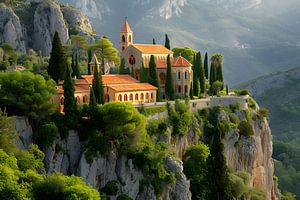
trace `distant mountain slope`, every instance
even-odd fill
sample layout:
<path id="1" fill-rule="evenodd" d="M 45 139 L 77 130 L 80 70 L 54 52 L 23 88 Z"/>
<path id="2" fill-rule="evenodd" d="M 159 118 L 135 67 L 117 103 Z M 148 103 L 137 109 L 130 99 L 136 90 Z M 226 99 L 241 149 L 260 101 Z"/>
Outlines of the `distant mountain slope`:
<path id="1" fill-rule="evenodd" d="M 272 74 L 267 76 L 261 77 L 247 83 L 241 85 L 240 88 L 245 88 L 249 89 L 261 106 L 266 107 L 270 110 L 270 123 L 273 133 L 275 140 L 282 140 L 289 141 L 294 139 L 300 136 L 300 80 L 300 67 L 297 67 L 288 71 L 282 72 L 276 74 Z"/>
<path id="2" fill-rule="evenodd" d="M 300 52 L 300 18 L 298 11 L 300 8 L 300 1 L 296 0 L 283 1 L 281 0 L 150 0 L 61 0 L 62 2 L 72 4 L 82 9 L 90 18 L 95 28 L 99 34 L 108 36 L 113 40 L 114 44 L 118 44 L 119 36 L 119 32 L 123 19 L 127 16 L 133 28 L 135 41 L 141 43 L 151 42 L 154 36 L 159 43 L 164 43 L 164 33 L 168 33 L 171 39 L 172 46 L 188 46 L 211 53 L 221 52 L 225 55 L 225 75 L 228 83 L 233 84 L 240 83 L 262 75 L 288 68 L 296 65 L 300 62 L 300 58 L 298 52 Z"/>

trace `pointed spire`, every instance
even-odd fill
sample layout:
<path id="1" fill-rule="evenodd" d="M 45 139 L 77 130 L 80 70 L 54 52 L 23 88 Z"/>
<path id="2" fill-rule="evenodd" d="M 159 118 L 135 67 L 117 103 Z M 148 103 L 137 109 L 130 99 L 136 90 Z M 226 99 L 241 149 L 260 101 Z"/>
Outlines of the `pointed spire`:
<path id="1" fill-rule="evenodd" d="M 127 19 L 127 17 L 126 17 L 122 28 L 121 31 L 121 33 L 132 33 L 132 29 L 131 29 Z"/>

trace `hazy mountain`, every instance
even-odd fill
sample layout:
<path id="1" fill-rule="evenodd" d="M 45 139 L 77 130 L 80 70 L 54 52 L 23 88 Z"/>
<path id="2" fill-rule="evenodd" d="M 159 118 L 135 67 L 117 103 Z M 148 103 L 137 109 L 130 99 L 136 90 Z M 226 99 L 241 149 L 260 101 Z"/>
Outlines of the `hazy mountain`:
<path id="1" fill-rule="evenodd" d="M 294 66 L 300 63 L 300 15 L 297 13 L 300 8 L 300 1 L 294 0 L 289 0 L 285 1 L 279 0 L 163 0 L 116 0 L 112 1 L 106 0 L 60 0 L 64 3 L 70 3 L 82 9 L 90 18 L 94 26 L 98 33 L 110 37 L 117 46 L 119 35 L 119 30 L 126 15 L 133 29 L 135 42 L 143 43 L 150 42 L 154 36 L 158 42 L 164 42 L 164 33 L 168 33 L 172 41 L 172 46 L 189 46 L 202 51 L 207 51 L 211 53 L 220 52 L 225 54 L 225 75 L 230 83 L 234 83 L 241 82 L 252 79 L 255 77 L 282 69 L 288 66 Z"/>

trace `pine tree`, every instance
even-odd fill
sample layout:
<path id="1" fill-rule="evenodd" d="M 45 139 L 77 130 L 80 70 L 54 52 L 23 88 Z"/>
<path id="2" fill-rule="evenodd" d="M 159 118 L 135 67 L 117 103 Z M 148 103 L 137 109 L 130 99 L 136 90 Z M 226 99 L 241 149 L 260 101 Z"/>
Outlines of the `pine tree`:
<path id="1" fill-rule="evenodd" d="M 47 71 L 51 78 L 57 82 L 58 83 L 59 81 L 64 79 L 66 71 L 67 66 L 67 62 L 66 55 L 64 51 L 63 47 L 60 40 L 58 32 L 55 32 L 55 33 L 52 44 L 52 50 L 50 56 L 49 64 L 47 70 Z"/>
<path id="2" fill-rule="evenodd" d="M 140 71 L 140 82 L 143 83 L 147 83 L 149 80 L 149 72 L 148 68 L 146 68 L 145 69 L 144 64 L 142 61 L 142 65 Z"/>
<path id="3" fill-rule="evenodd" d="M 119 74 L 129 74 L 129 68 L 126 68 L 125 64 L 125 60 L 123 57 L 121 60 L 121 63 L 119 67 Z"/>
<path id="4" fill-rule="evenodd" d="M 205 78 L 208 79 L 209 78 L 208 75 L 208 55 L 206 51 L 205 55 L 204 64 Z"/>
<path id="5" fill-rule="evenodd" d="M 157 91 L 157 100 L 160 100 L 160 83 L 159 79 L 157 75 L 156 68 L 155 58 L 154 55 L 151 55 L 149 65 L 149 83 L 157 87 L 158 88 Z"/>
<path id="6" fill-rule="evenodd" d="M 168 55 L 167 60 L 167 69 L 166 82 L 165 89 L 166 95 L 168 99 L 173 100 L 175 99 L 175 95 L 173 79 L 172 74 L 172 69 L 170 55 Z"/>
<path id="7" fill-rule="evenodd" d="M 168 36 L 169 35 L 165 34 L 165 47 L 170 50 L 171 49 L 170 45 L 170 41 Z"/>
<path id="8" fill-rule="evenodd" d="M 156 45 L 156 42 L 154 37 L 153 40 L 153 45 Z"/>
<path id="9" fill-rule="evenodd" d="M 196 65 L 196 55 L 194 55 L 193 62 L 193 68 L 192 66 L 193 70 L 193 95 L 195 96 L 199 96 L 200 89 L 200 85 L 199 80 L 197 74 L 198 76 Z"/>
<path id="10" fill-rule="evenodd" d="M 74 81 L 71 76 L 71 71 L 69 66 L 67 66 L 67 70 L 66 71 L 63 85 L 64 93 L 64 111 L 66 116 L 74 116 L 75 112 L 76 114 L 77 107 L 74 92 L 75 92 Z"/>
<path id="11" fill-rule="evenodd" d="M 87 63 L 88 71 L 88 75 L 91 75 L 90 63 L 92 59 L 92 51 L 90 48 L 88 51 L 88 65 Z"/>
<path id="12" fill-rule="evenodd" d="M 102 77 L 101 70 L 100 68 L 100 72 L 98 72 L 98 68 L 96 67 L 94 68 L 94 72 L 93 87 L 92 85 L 94 93 L 97 105 L 98 104 L 104 104 L 105 100 L 104 102 L 104 91 L 102 81 Z"/>
<path id="13" fill-rule="evenodd" d="M 97 104 L 94 92 L 93 87 L 91 87 L 90 90 L 90 97 L 89 106 L 92 107 L 97 105 Z"/>

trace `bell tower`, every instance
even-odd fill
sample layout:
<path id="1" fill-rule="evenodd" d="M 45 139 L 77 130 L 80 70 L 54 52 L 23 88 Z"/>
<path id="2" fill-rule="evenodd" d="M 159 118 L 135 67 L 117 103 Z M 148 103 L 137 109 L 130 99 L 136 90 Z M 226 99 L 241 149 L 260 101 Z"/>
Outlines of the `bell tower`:
<path id="1" fill-rule="evenodd" d="M 120 33 L 120 52 L 121 56 L 122 54 L 127 47 L 131 44 L 133 44 L 133 33 L 127 20 L 127 18 L 126 18 L 123 25 L 121 30 Z"/>

